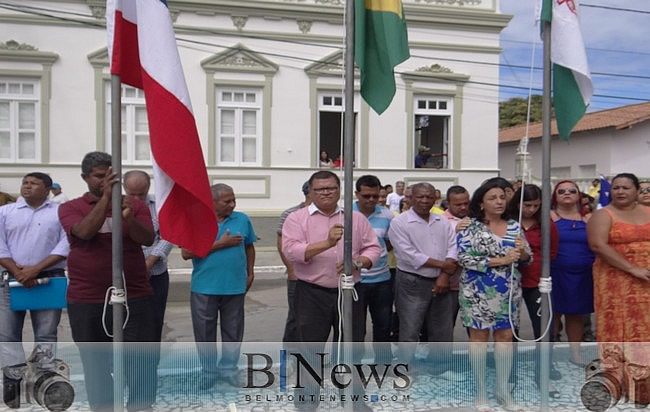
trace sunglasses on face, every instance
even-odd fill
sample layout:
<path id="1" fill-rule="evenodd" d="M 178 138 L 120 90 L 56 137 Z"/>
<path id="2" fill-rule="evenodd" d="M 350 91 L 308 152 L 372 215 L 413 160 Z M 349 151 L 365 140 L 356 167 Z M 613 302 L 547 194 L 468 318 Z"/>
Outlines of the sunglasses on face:
<path id="1" fill-rule="evenodd" d="M 367 200 L 370 199 L 379 199 L 379 195 L 369 194 L 359 194 L 359 198 L 360 197 Z"/>
<path id="2" fill-rule="evenodd" d="M 640 193 L 643 194 L 649 193 L 650 195 L 650 187 L 640 188 Z"/>
<path id="3" fill-rule="evenodd" d="M 575 189 L 558 189 L 557 192 L 558 194 L 562 195 L 568 192 L 568 193 L 573 194 L 577 194 L 577 190 Z"/>

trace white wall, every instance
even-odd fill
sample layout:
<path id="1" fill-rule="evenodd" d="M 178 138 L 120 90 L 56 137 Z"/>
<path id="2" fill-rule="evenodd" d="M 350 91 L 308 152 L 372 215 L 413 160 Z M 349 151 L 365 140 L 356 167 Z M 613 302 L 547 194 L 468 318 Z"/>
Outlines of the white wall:
<path id="1" fill-rule="evenodd" d="M 628 129 L 618 130 L 611 128 L 573 134 L 567 142 L 554 137 L 551 146 L 551 168 L 571 167 L 571 177 L 588 177 L 579 169 L 581 165 L 596 165 L 596 172 L 600 174 L 611 175 L 621 172 L 631 172 L 641 176 L 650 175 L 650 122 L 645 122 Z M 515 169 L 515 156 L 517 145 L 509 143 L 499 146 L 499 166 L 502 176 L 510 178 L 514 177 Z M 531 167 L 533 176 L 541 178 L 541 139 L 535 139 L 529 143 L 529 151 L 531 155 Z"/>

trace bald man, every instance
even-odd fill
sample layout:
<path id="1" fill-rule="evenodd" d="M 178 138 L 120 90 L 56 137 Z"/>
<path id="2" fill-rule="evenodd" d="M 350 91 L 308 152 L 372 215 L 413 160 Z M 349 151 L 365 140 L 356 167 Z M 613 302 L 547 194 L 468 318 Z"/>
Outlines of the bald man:
<path id="1" fill-rule="evenodd" d="M 123 183 L 124 189 L 127 194 L 137 197 L 148 205 L 152 219 L 155 235 L 154 243 L 150 246 L 143 246 L 142 248 L 145 258 L 146 269 L 150 276 L 150 282 L 154 293 L 153 302 L 154 302 L 155 326 L 157 340 L 161 342 L 169 285 L 169 276 L 167 266 L 167 259 L 173 245 L 161 238 L 160 234 L 158 218 L 156 211 L 156 207 L 154 198 L 148 195 L 150 184 L 150 177 L 146 172 L 139 170 L 134 170 L 124 173 Z"/>

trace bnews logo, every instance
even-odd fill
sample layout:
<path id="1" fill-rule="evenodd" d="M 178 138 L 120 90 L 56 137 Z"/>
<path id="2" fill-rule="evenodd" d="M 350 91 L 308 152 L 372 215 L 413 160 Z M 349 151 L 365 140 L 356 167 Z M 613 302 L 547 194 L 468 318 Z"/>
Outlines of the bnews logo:
<path id="1" fill-rule="evenodd" d="M 332 366 L 326 371 L 328 353 L 317 353 L 317 364 L 313 365 L 299 352 L 288 352 L 282 348 L 280 352 L 280 360 L 279 377 L 272 370 L 273 364 L 273 358 L 265 353 L 244 353 L 247 358 L 247 384 L 243 388 L 254 389 L 262 389 L 272 386 L 279 379 L 280 392 L 287 392 L 287 354 L 295 359 L 296 369 L 292 388 L 304 389 L 304 378 L 308 376 L 322 388 L 324 387 L 325 377 L 329 376 L 332 385 L 339 389 L 344 389 L 351 385 L 354 379 L 366 389 L 372 380 L 380 390 L 388 384 L 391 389 L 403 390 L 411 386 L 411 379 L 408 375 L 408 364 L 403 363 L 391 364 L 385 364 L 339 363 Z M 255 366 L 255 360 L 263 360 L 264 366 Z"/>

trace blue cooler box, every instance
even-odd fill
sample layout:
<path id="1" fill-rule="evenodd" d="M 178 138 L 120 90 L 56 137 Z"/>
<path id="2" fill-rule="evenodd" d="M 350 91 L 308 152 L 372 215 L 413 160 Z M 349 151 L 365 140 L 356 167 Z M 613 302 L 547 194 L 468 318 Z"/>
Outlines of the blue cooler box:
<path id="1" fill-rule="evenodd" d="M 53 309 L 61 309 L 67 307 L 66 297 L 67 283 L 68 281 L 66 277 L 53 277 L 48 279 L 47 283 L 37 285 L 31 288 L 27 288 L 20 285 L 10 287 L 10 308 L 14 311 Z M 9 282 L 10 284 L 14 282 L 19 283 L 14 280 Z"/>

